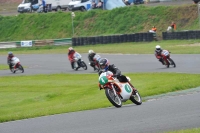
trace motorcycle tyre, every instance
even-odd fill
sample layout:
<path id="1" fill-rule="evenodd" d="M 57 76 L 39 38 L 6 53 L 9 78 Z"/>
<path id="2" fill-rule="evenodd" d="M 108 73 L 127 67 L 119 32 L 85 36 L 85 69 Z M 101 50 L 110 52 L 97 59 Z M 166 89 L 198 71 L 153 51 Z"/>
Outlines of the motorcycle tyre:
<path id="1" fill-rule="evenodd" d="M 87 70 L 87 66 L 85 62 L 83 61 L 82 60 L 81 65 L 84 70 Z"/>
<path id="2" fill-rule="evenodd" d="M 22 65 L 20 65 L 19 64 L 18 69 L 21 70 L 21 73 L 24 73 L 24 69 Z"/>
<path id="3" fill-rule="evenodd" d="M 135 94 L 133 94 L 130 98 L 130 99 L 133 103 L 137 105 L 141 105 L 142 103 L 142 99 L 138 91 L 136 91 Z M 136 100 L 134 96 L 135 96 L 139 97 L 140 101 Z"/>
<path id="4" fill-rule="evenodd" d="M 93 71 L 99 72 L 100 70 L 95 64 L 95 70 Z"/>
<path id="5" fill-rule="evenodd" d="M 112 91 L 111 89 L 107 88 L 105 88 L 105 92 L 106 96 L 108 99 L 112 104 L 113 105 L 118 108 L 119 108 L 123 105 L 122 104 L 120 97 L 117 95 L 116 97 L 119 102 L 119 104 L 115 102 L 112 98 L 109 93 Z"/>
<path id="6" fill-rule="evenodd" d="M 174 66 L 175 69 L 176 65 L 174 61 L 170 58 L 169 59 L 170 64 Z"/>
<path id="7" fill-rule="evenodd" d="M 17 72 L 16 71 L 15 72 L 13 68 L 12 68 L 9 70 L 13 73 Z"/>

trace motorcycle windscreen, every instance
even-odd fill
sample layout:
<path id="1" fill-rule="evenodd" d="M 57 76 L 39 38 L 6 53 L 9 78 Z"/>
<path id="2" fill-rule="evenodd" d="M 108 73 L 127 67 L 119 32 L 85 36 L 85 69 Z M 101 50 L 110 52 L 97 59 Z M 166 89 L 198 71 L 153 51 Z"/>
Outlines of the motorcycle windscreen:
<path id="1" fill-rule="evenodd" d="M 21 61 L 16 57 L 14 57 L 10 60 L 12 60 L 11 62 L 12 64 L 16 64 Z"/>
<path id="2" fill-rule="evenodd" d="M 73 56 L 74 56 L 74 58 L 80 59 L 82 56 L 77 52 L 75 52 Z"/>

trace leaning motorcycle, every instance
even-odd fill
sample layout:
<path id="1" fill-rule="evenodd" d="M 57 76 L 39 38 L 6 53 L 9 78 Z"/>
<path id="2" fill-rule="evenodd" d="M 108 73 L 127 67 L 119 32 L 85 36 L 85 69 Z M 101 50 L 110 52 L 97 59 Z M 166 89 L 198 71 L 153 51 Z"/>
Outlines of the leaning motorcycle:
<path id="1" fill-rule="evenodd" d="M 15 73 L 16 71 L 20 71 L 22 74 L 24 71 L 24 69 L 20 62 L 19 58 L 15 57 L 14 56 L 11 60 L 12 67 L 10 69 L 11 72 Z"/>
<path id="2" fill-rule="evenodd" d="M 106 96 L 108 99 L 112 104 L 113 105 L 118 108 L 122 106 L 122 102 L 127 102 L 125 101 L 130 100 L 137 105 L 141 105 L 142 103 L 142 99 L 138 91 L 137 90 L 133 90 L 131 86 L 130 86 L 128 82 L 119 82 L 119 80 L 117 78 L 113 77 L 113 73 L 109 71 L 105 72 L 100 73 L 99 82 L 100 87 L 104 89 L 105 91 Z M 129 77 L 125 77 L 130 81 L 131 79 Z"/>
<path id="3" fill-rule="evenodd" d="M 84 70 L 87 70 L 87 66 L 85 62 L 81 59 L 82 56 L 77 52 L 75 52 L 74 55 L 74 66 L 75 70 L 77 70 L 82 67 Z"/>
<path id="4" fill-rule="evenodd" d="M 169 68 L 170 65 L 174 67 L 176 67 L 176 64 L 175 63 L 170 56 L 170 52 L 167 50 L 163 50 L 161 54 L 163 61 L 166 67 Z"/>
<path id="5" fill-rule="evenodd" d="M 94 71 L 100 72 L 98 71 L 100 71 L 100 67 L 99 62 L 101 58 L 101 56 L 97 54 L 93 57 L 94 65 Z M 89 62 L 89 64 L 90 64 L 90 63 Z"/>

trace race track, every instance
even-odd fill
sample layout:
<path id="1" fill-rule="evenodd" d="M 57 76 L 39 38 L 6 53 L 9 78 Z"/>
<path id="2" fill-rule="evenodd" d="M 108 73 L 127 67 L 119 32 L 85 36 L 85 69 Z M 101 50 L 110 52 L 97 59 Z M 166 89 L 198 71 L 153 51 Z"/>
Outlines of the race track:
<path id="1" fill-rule="evenodd" d="M 131 105 L 122 106 L 122 108 L 117 108 L 113 107 L 100 109 L 76 112 L 56 115 L 35 118 L 10 122 L 0 123 L 0 133 L 123 133 L 121 132 L 130 133 L 157 133 L 165 131 L 200 127 L 200 108 L 199 104 L 200 98 L 200 87 L 192 91 L 185 93 L 185 92 L 173 95 L 167 95 L 163 97 L 152 99 L 139 106 L 133 104 Z M 133 55 L 111 54 L 100 54 L 101 56 L 109 59 L 112 65 L 113 62 L 123 73 L 134 72 L 166 72 L 189 73 L 200 73 L 200 55 L 188 55 L 184 54 L 180 55 L 172 55 L 172 58 L 178 66 L 175 68 L 167 68 L 157 61 L 153 54 L 151 55 Z M 68 73 L 95 73 L 91 67 L 87 70 L 82 70 L 76 71 L 72 70 L 66 54 L 43 54 L 39 55 L 17 55 L 21 61 L 22 65 L 26 66 L 25 73 L 19 73 L 13 74 L 8 70 L 0 70 L 0 76 L 14 76 L 39 74 Z M 0 64 L 6 63 L 6 56 L 0 55 Z M 82 54 L 84 61 L 88 64 L 87 54 Z"/>
<path id="2" fill-rule="evenodd" d="M 172 67 L 168 68 L 167 68 L 160 63 L 155 57 L 153 54 L 139 55 L 129 54 L 131 55 L 115 54 L 100 54 L 102 58 L 108 58 L 110 62 L 110 64 L 115 64 L 123 73 L 134 72 L 167 72 L 188 73 L 200 73 L 200 68 L 199 70 L 200 62 L 200 55 L 198 54 L 185 54 L 175 55 L 171 54 L 171 58 L 174 60 L 177 65 L 176 69 Z M 22 74 L 18 72 L 16 74 L 12 74 L 9 70 L 0 70 L 0 75 L 3 76 L 24 75 L 43 74 L 64 73 L 95 73 L 92 68 L 88 65 L 88 70 L 79 69 L 78 71 L 73 71 L 67 57 L 67 54 L 34 54 L 32 55 L 16 55 L 20 60 L 22 65 L 25 66 L 25 73 Z M 6 56 L 1 55 L 0 58 L 0 64 L 6 64 Z M 87 56 L 87 54 L 82 54 L 83 58 L 87 65 L 89 62 Z"/>

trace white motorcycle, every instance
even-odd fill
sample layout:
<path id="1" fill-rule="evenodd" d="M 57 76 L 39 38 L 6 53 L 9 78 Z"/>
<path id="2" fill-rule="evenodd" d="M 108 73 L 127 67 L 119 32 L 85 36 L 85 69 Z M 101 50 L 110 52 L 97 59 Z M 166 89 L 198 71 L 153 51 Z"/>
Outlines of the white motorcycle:
<path id="1" fill-rule="evenodd" d="M 77 52 L 75 52 L 74 55 L 74 66 L 75 70 L 77 70 L 81 67 L 85 70 L 87 70 L 87 66 L 85 62 L 81 59 L 82 56 Z"/>
<path id="2" fill-rule="evenodd" d="M 16 71 L 20 71 L 22 74 L 24 71 L 24 69 L 20 62 L 19 58 L 15 57 L 14 56 L 11 60 L 12 67 L 10 68 L 11 72 L 15 73 Z"/>
<path id="3" fill-rule="evenodd" d="M 105 72 L 102 72 L 99 78 L 99 84 L 101 88 L 105 89 L 105 93 L 109 101 L 117 108 L 122 106 L 122 102 L 127 102 L 125 101 L 130 100 L 137 105 L 141 105 L 142 103 L 142 99 L 138 91 L 137 90 L 133 90 L 131 86 L 130 86 L 128 82 L 120 82 L 117 78 L 113 77 L 113 73 L 109 71 Z M 129 77 L 125 77 L 130 81 L 131 79 Z"/>
<path id="4" fill-rule="evenodd" d="M 100 72 L 98 71 L 100 71 L 100 67 L 99 62 L 101 58 L 101 56 L 97 54 L 93 57 L 94 65 L 94 71 Z M 89 64 L 90 66 L 90 63 Z"/>

